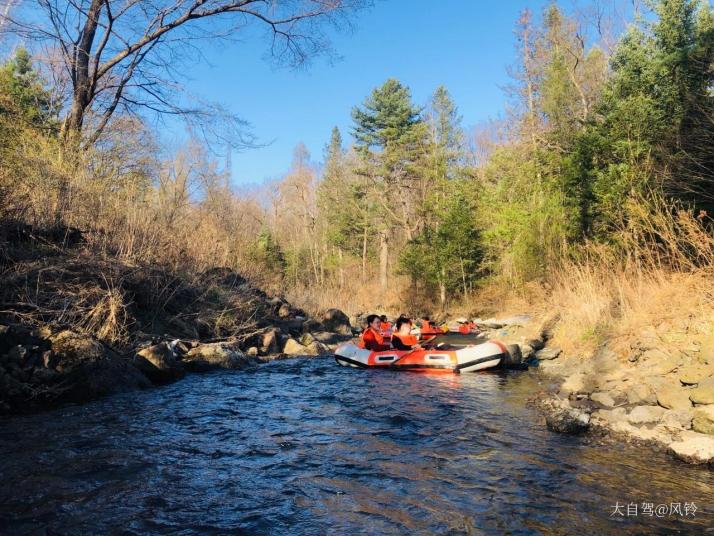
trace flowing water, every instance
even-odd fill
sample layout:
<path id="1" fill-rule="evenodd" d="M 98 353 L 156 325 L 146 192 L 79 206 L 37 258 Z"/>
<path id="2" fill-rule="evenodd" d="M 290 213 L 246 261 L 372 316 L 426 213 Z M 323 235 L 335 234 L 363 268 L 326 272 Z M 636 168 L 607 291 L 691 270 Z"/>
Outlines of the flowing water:
<path id="1" fill-rule="evenodd" d="M 530 395 L 543 387 L 533 372 L 438 375 L 339 368 L 330 357 L 275 362 L 247 371 L 194 375 L 172 385 L 36 415 L 0 420 L 0 534 L 27 534 L 437 534 L 714 534 L 714 471 L 686 465 L 648 450 L 604 443 L 588 438 L 551 434 L 526 402 Z"/>

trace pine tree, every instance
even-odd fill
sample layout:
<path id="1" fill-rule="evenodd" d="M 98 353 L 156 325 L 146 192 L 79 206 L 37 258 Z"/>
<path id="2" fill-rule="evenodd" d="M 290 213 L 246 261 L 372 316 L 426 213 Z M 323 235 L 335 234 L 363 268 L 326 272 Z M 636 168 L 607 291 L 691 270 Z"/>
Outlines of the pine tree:
<path id="1" fill-rule="evenodd" d="M 53 128 L 57 126 L 58 107 L 53 101 L 51 93 L 44 86 L 39 73 L 33 68 L 31 56 L 25 48 L 18 48 L 14 57 L 5 63 L 0 69 L 0 114 L 18 114 L 23 120 L 36 127 Z"/>

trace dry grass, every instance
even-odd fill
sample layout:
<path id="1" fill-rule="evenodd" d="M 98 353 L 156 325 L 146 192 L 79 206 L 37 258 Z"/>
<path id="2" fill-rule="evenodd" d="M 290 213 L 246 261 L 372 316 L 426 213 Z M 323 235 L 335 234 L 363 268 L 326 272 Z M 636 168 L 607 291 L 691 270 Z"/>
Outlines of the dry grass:
<path id="1" fill-rule="evenodd" d="M 581 260 L 568 262 L 553 276 L 554 288 L 549 303 L 550 308 L 560 313 L 561 319 L 556 332 L 556 343 L 568 352 L 588 354 L 606 341 L 611 348 L 623 355 L 627 353 L 637 337 L 645 331 L 677 333 L 678 346 L 690 344 L 699 332 L 711 330 L 714 323 L 714 235 L 710 220 L 702 215 L 669 207 L 659 201 L 656 206 L 643 210 L 620 235 L 622 247 L 588 245 Z"/>
<path id="2" fill-rule="evenodd" d="M 285 296 L 290 302 L 311 314 L 315 315 L 329 308 L 337 308 L 350 315 L 375 312 L 396 316 L 408 309 L 412 311 L 405 302 L 404 298 L 408 295 L 408 283 L 406 278 L 396 277 L 392 279 L 386 292 L 381 292 L 378 281 L 370 279 L 363 283 L 357 273 L 352 277 L 348 277 L 345 285 L 341 289 L 338 285 L 308 286 L 301 286 L 286 289 Z"/>

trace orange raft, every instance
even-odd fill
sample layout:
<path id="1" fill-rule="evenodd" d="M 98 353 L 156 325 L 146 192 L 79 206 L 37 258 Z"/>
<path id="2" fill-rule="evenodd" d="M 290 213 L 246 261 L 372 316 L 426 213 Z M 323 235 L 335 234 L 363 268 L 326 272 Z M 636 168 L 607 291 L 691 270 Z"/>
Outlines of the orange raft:
<path id="1" fill-rule="evenodd" d="M 507 354 L 507 349 L 503 344 L 497 341 L 478 341 L 465 346 L 454 346 L 440 345 L 434 348 L 401 351 L 397 350 L 389 350 L 377 352 L 360 348 L 352 342 L 341 345 L 335 352 L 335 359 L 339 365 L 361 368 L 386 368 L 394 370 L 404 370 L 420 372 L 443 372 L 450 373 L 473 372 L 490 368 L 496 367 Z"/>

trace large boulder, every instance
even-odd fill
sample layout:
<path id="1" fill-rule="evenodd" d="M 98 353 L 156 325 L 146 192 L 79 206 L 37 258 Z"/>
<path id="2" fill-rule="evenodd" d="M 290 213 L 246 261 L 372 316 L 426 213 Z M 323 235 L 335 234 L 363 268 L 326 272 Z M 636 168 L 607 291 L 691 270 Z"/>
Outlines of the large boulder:
<path id="1" fill-rule="evenodd" d="M 261 351 L 266 354 L 273 354 L 279 352 L 280 348 L 280 331 L 274 328 L 269 328 L 271 329 L 266 330 L 262 336 L 261 345 Z"/>
<path id="2" fill-rule="evenodd" d="M 674 385 L 666 385 L 657 389 L 656 394 L 658 404 L 663 407 L 668 409 L 681 410 L 689 409 L 692 405 L 689 399 L 689 391 L 686 390 Z"/>
<path id="3" fill-rule="evenodd" d="M 218 369 L 241 369 L 258 362 L 254 357 L 248 356 L 240 351 L 236 343 L 222 342 L 214 343 L 201 344 L 187 353 L 183 358 L 183 363 L 186 369 L 193 372 L 203 372 Z"/>
<path id="4" fill-rule="evenodd" d="M 628 422 L 633 425 L 650 424 L 655 424 L 660 422 L 666 410 L 665 408 L 658 406 L 637 406 L 630 412 L 627 418 Z"/>
<path id="5" fill-rule="evenodd" d="M 104 395 L 148 387 L 150 383 L 145 376 L 126 360 L 104 346 L 98 340 L 66 330 L 51 338 L 54 369 L 58 375 L 51 375 L 52 384 L 47 396 L 55 402 L 82 402 L 94 399 Z"/>
<path id="6" fill-rule="evenodd" d="M 132 364 L 142 372 L 153 384 L 166 384 L 182 378 L 185 374 L 182 364 L 178 360 L 173 348 L 169 343 L 164 342 L 145 348 L 137 352 L 133 359 Z"/>
<path id="7" fill-rule="evenodd" d="M 320 321 L 325 331 L 343 334 L 344 335 L 352 335 L 352 330 L 349 318 L 345 313 L 340 310 L 335 308 L 332 308 L 325 311 L 320 317 Z"/>
<path id="8" fill-rule="evenodd" d="M 648 350 L 643 354 L 642 359 L 644 360 L 642 364 L 643 368 L 643 372 L 649 376 L 663 375 L 668 374 L 679 367 L 681 364 L 681 358 L 670 354 L 658 348 Z"/>
<path id="9" fill-rule="evenodd" d="M 598 404 L 603 407 L 608 408 L 613 408 L 616 404 L 613 397 L 610 393 L 606 392 L 594 392 L 590 397 L 592 401 Z"/>
<path id="10" fill-rule="evenodd" d="M 657 398 L 654 391 L 650 385 L 638 382 L 628 388 L 626 393 L 628 404 L 657 404 Z"/>
<path id="11" fill-rule="evenodd" d="M 714 375 L 708 378 L 699 382 L 695 388 L 690 391 L 690 400 L 696 404 L 714 404 Z"/>
<path id="12" fill-rule="evenodd" d="M 580 409 L 571 407 L 567 399 L 563 400 L 556 399 L 543 403 L 542 406 L 546 413 L 546 426 L 552 431 L 567 434 L 578 434 L 587 430 L 590 424 L 590 415 L 586 412 Z"/>
<path id="13" fill-rule="evenodd" d="M 714 405 L 708 405 L 697 408 L 694 412 L 692 423 L 692 428 L 697 432 L 712 435 L 714 435 Z"/>
<path id="14" fill-rule="evenodd" d="M 672 442 L 669 446 L 670 452 L 680 459 L 688 463 L 699 464 L 710 463 L 714 463 L 714 439 L 711 435 L 688 431 L 684 431 L 679 441 Z"/>
<path id="15" fill-rule="evenodd" d="M 291 356 L 304 355 L 310 355 L 310 352 L 308 348 L 297 341 L 295 339 L 289 338 L 286 342 L 284 347 L 282 351 L 283 354 Z"/>
<path id="16" fill-rule="evenodd" d="M 678 372 L 678 377 L 680 382 L 685 385 L 696 385 L 710 376 L 714 375 L 714 366 L 699 364 L 697 365 L 690 365 L 683 368 Z"/>

